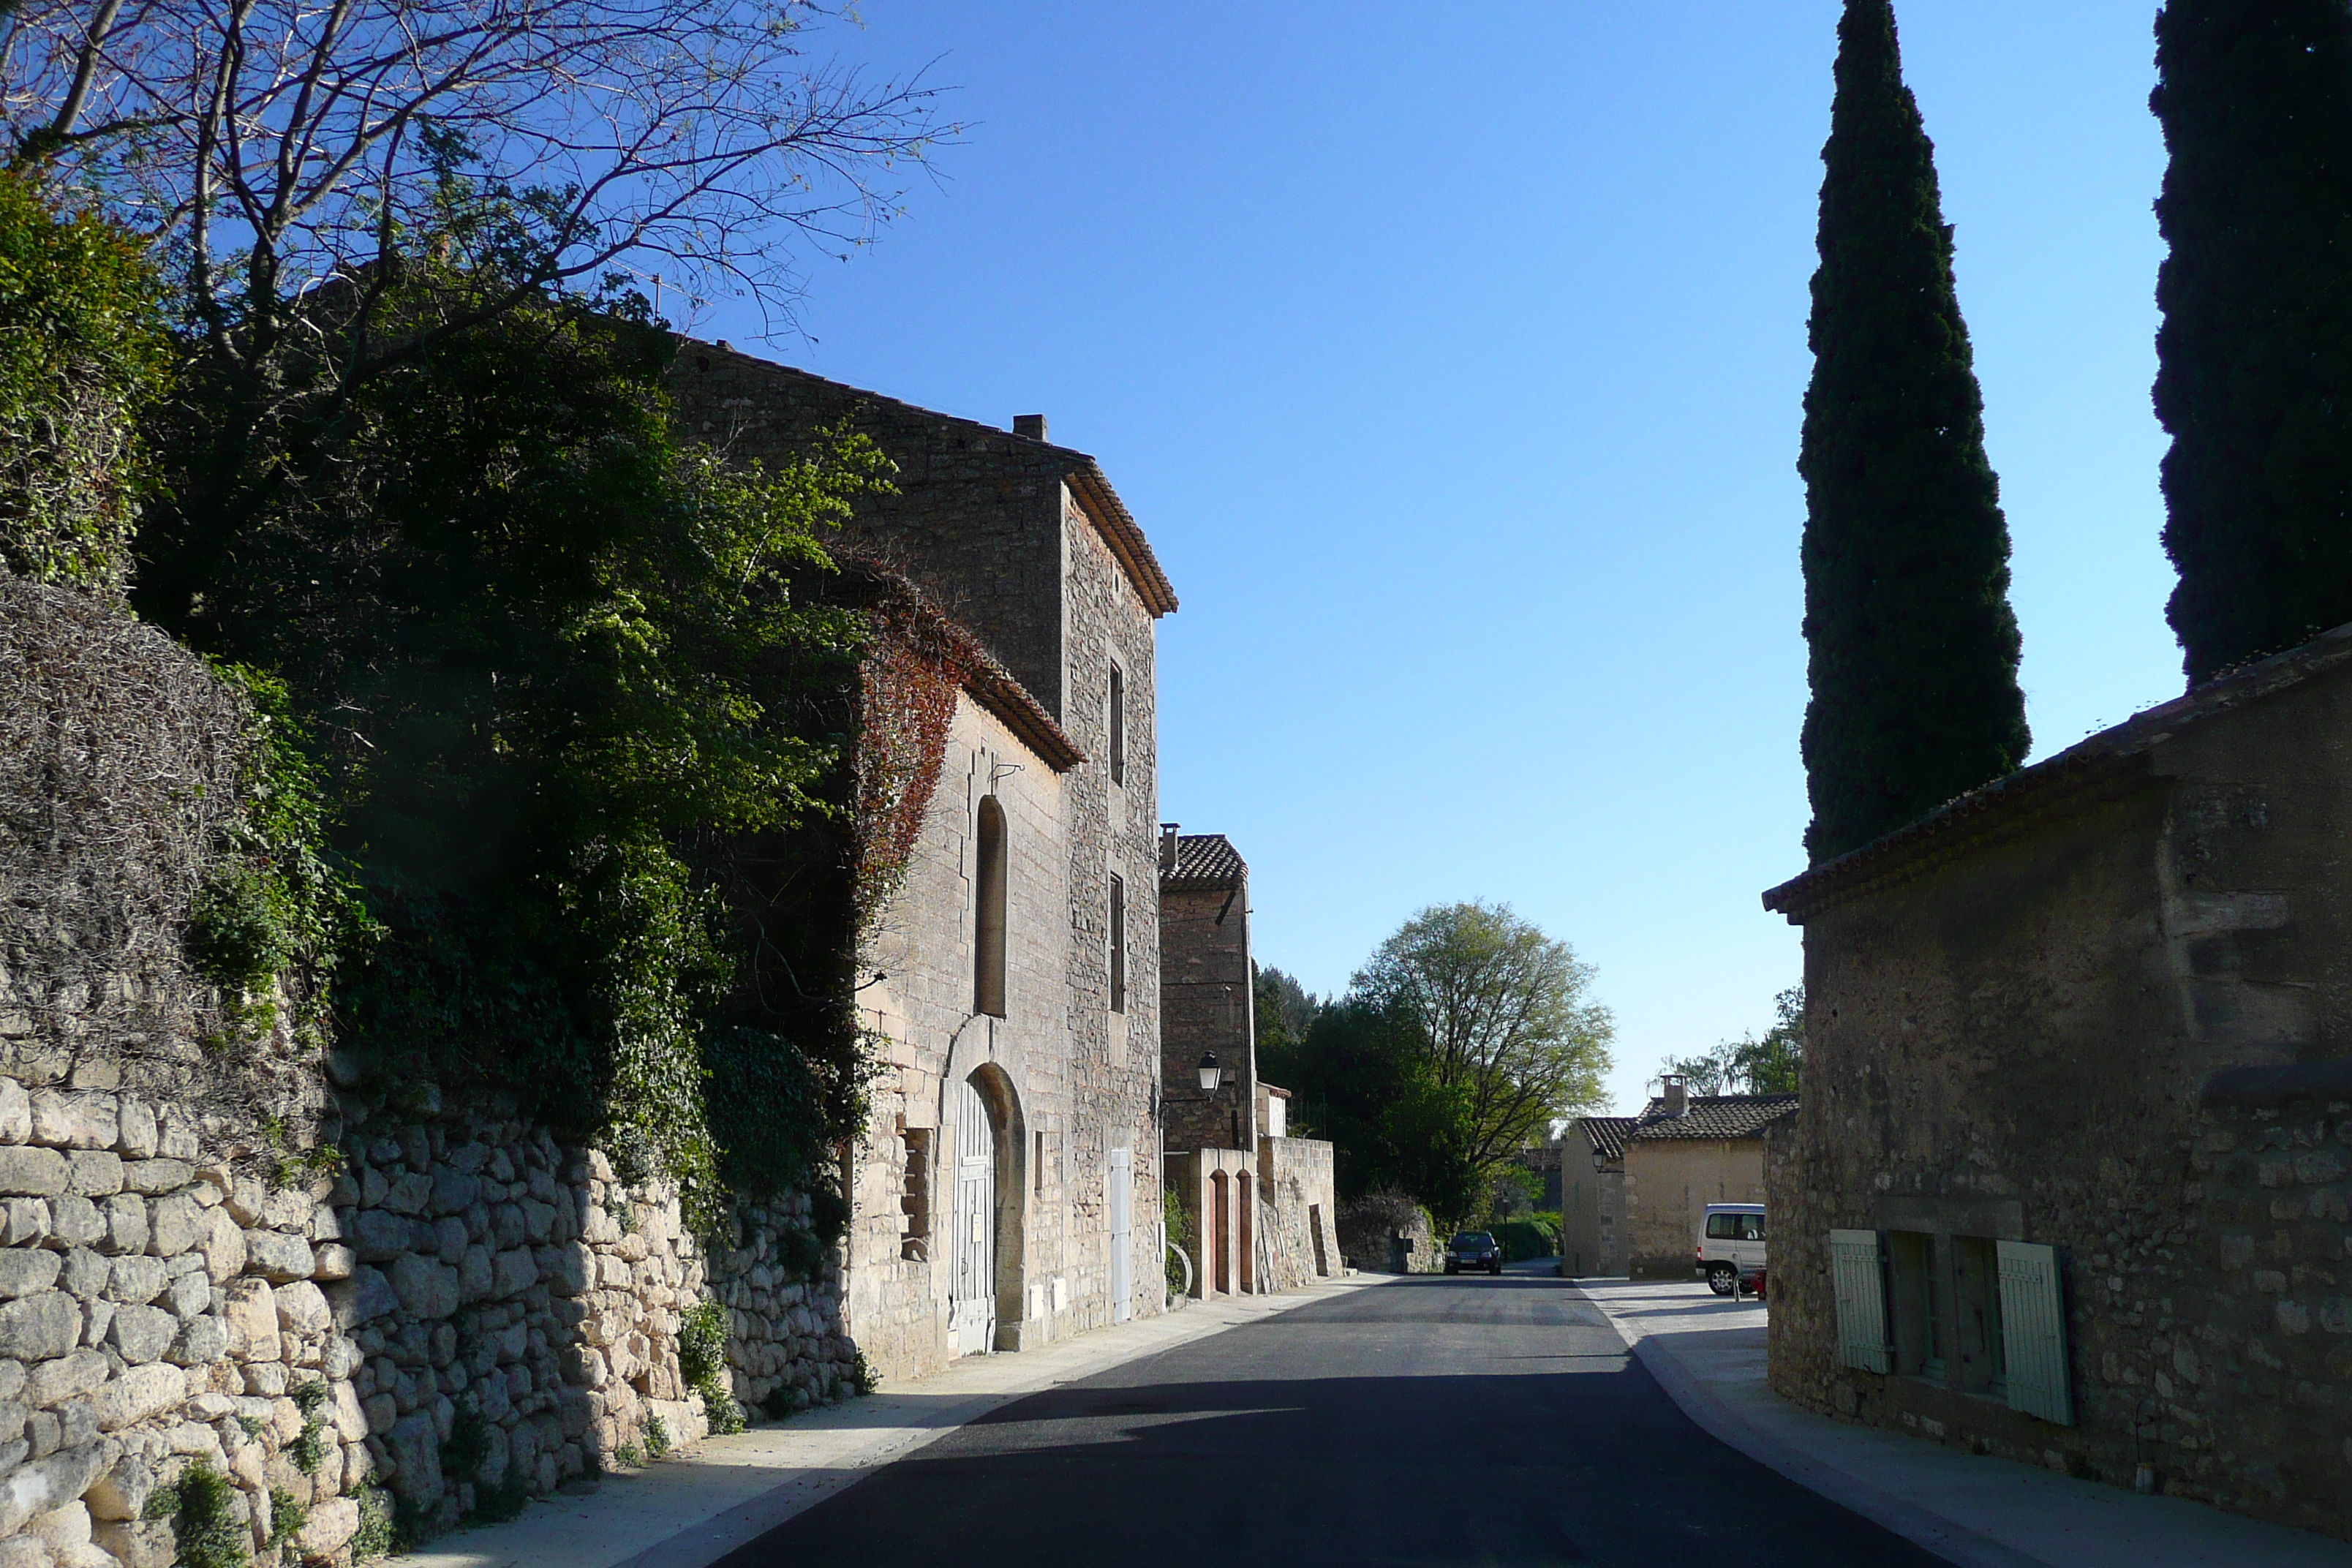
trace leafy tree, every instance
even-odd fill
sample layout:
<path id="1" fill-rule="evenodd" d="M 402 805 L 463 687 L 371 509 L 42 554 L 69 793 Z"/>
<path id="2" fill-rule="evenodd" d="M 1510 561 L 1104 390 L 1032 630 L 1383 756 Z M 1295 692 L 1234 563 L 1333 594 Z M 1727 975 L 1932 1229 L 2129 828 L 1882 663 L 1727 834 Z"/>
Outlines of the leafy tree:
<path id="1" fill-rule="evenodd" d="M 1844 853 L 2021 764 L 2031 746 L 2017 673 L 2021 637 L 2007 599 L 2009 542 L 1995 476 L 1984 453 L 1980 395 L 1953 281 L 1951 230 L 1943 224 L 1931 147 L 1912 95 L 1903 84 L 1890 0 L 1848 0 L 1840 26 L 1831 133 L 1825 148 L 1810 340 L 1817 362 L 1807 395 L 1800 469 L 1807 484 L 1808 519 L 1802 549 L 1811 695 L 1801 738 L 1813 816 L 1805 842 L 1814 862 Z"/>
<path id="2" fill-rule="evenodd" d="M 1255 1044 L 1262 1076 L 1286 1088 L 1293 1087 L 1281 1075 L 1281 1065 L 1269 1068 L 1268 1063 L 1287 1064 L 1298 1046 L 1306 1037 L 1323 1003 L 1293 977 L 1277 968 L 1258 964 L 1253 960 Z"/>
<path id="3" fill-rule="evenodd" d="M 1657 1085 L 1669 1076 L 1684 1077 L 1689 1092 L 1697 1095 L 1793 1093 L 1799 1091 L 1804 1033 L 1804 992 L 1801 984 L 1780 993 L 1775 999 L 1776 1021 L 1760 1039 L 1751 1034 L 1736 1040 L 1726 1040 L 1700 1057 L 1665 1058 L 1652 1083 Z"/>
<path id="4" fill-rule="evenodd" d="M 1449 1225 L 1481 1211 L 1492 1177 L 1524 1145 L 1548 1136 L 1552 1121 L 1600 1102 L 1614 1026 L 1607 1009 L 1588 997 L 1592 973 L 1571 951 L 1505 907 L 1475 902 L 1429 908 L 1404 923 L 1353 979 L 1349 1000 L 1379 1021 L 1375 1036 L 1394 1065 L 1379 1147 L 1395 1179 Z"/>
<path id="5" fill-rule="evenodd" d="M 2158 273 L 2157 415 L 2174 439 L 2161 468 L 2168 515 L 2163 542 L 2180 575 L 2168 608 L 2192 684 L 2352 619 L 2352 9 L 2338 0 L 2169 0 L 2157 17 L 2158 82 L 2151 100 L 2171 156 L 2156 210 L 2170 250 Z"/>
<path id="6" fill-rule="evenodd" d="M 148 472 L 138 424 L 167 381 L 172 352 L 160 310 L 160 289 L 142 246 L 134 237 L 90 212 L 68 212 L 29 172 L 0 169 L 0 568 L 36 581 L 77 585 L 111 596 L 121 593 L 130 566 L 130 545 Z"/>

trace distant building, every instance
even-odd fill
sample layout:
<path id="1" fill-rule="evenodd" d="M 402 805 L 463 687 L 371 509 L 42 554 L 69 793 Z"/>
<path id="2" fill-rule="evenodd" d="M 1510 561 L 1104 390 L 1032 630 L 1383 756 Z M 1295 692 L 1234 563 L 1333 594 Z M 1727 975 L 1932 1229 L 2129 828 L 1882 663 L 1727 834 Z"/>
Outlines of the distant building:
<path id="1" fill-rule="evenodd" d="M 1564 1139 L 1560 1163 L 1562 1233 L 1560 1273 L 1569 1278 L 1616 1278 L 1627 1273 L 1626 1231 L 1624 1223 L 1625 1139 L 1639 1122 L 1631 1117 L 1584 1117 L 1571 1122 Z"/>
<path id="2" fill-rule="evenodd" d="M 1173 824 L 1163 826 L 1160 861 L 1162 1121 L 1170 1184 L 1192 1237 L 1196 1295 L 1288 1289 L 1342 1268 L 1337 1233 L 1331 1144 L 1287 1135 L 1287 1091 L 1257 1079 L 1247 865 L 1223 834 L 1182 835 Z M 1220 1080 L 1213 1091 L 1201 1088 L 1202 1064 L 1213 1058 Z"/>
<path id="3" fill-rule="evenodd" d="M 1706 1204 L 1765 1201 L 1765 1130 L 1769 1124 L 1796 1111 L 1800 1098 L 1795 1094 L 1690 1096 L 1683 1079 L 1668 1077 L 1660 1096 L 1652 1100 L 1625 1135 L 1624 1191 L 1629 1274 L 1633 1279 L 1695 1279 L 1697 1236 Z"/>

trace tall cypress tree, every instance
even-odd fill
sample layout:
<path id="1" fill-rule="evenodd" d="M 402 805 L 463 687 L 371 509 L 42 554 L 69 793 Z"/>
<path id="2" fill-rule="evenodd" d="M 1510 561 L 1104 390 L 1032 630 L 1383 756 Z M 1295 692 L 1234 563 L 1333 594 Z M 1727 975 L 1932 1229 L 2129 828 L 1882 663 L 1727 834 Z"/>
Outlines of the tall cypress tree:
<path id="1" fill-rule="evenodd" d="M 2345 0 L 2169 0 L 2157 19 L 2158 84 L 2151 99 L 2171 155 L 2157 211 L 2170 251 L 2160 270 L 2157 415 L 2174 439 L 2161 468 L 2168 513 L 2163 542 L 2180 575 L 2168 609 L 2192 684 L 2230 667 L 2294 645 L 2352 618 L 2352 4 Z"/>
<path id="2" fill-rule="evenodd" d="M 1809 340 L 1817 360 L 1806 399 L 1800 470 L 1807 484 L 1808 519 L 1802 550 L 1811 697 L 1801 740 L 1813 815 L 1805 843 L 1816 863 L 1853 848 L 2021 764 L 2031 745 L 2017 675 L 2021 637 L 2007 599 L 2009 537 L 1983 443 L 1981 400 L 1953 279 L 1951 230 L 1943 224 L 1931 147 L 1912 94 L 1903 86 L 1891 0 L 1848 0 L 1840 25 L 1831 135 L 1826 144 Z"/>

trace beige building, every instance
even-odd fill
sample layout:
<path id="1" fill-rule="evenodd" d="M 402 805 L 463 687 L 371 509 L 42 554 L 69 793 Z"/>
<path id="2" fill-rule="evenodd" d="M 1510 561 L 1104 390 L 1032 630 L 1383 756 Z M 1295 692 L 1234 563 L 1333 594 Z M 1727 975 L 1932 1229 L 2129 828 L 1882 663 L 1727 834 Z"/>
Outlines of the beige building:
<path id="1" fill-rule="evenodd" d="M 926 410 L 709 344 L 685 343 L 670 385 L 681 430 L 740 459 L 790 459 L 822 431 L 845 426 L 870 437 L 897 467 L 890 493 L 862 498 L 836 548 L 879 580 L 889 637 L 866 663 L 858 784 L 897 801 L 888 823 L 908 835 L 903 866 L 861 912 L 854 994 L 883 1061 L 866 1134 L 850 1152 L 843 1325 L 878 1373 L 919 1375 L 964 1353 L 1025 1349 L 1162 1308 L 1155 622 L 1177 602 L 1143 535 L 1092 458 L 1049 443 L 1042 417 L 1022 416 L 1010 431 Z"/>
<path id="2" fill-rule="evenodd" d="M 1695 1279 L 1697 1238 L 1706 1206 L 1712 1203 L 1764 1203 L 1764 1130 L 1798 1109 L 1798 1095 L 1690 1096 L 1682 1079 L 1670 1077 L 1625 1135 L 1624 1200 L 1629 1272 L 1632 1279 Z"/>
<path id="3" fill-rule="evenodd" d="M 1560 1167 L 1562 1236 L 1559 1272 L 1566 1278 L 1617 1278 L 1627 1274 L 1625 1213 L 1625 1138 L 1638 1124 L 1637 1118 L 1586 1117 L 1572 1121 L 1564 1139 Z"/>

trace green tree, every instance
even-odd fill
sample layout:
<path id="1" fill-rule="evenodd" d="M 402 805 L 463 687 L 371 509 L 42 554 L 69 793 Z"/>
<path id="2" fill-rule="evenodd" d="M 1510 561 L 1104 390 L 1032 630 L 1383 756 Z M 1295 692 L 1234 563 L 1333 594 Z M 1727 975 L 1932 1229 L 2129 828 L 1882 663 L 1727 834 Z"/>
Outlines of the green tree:
<path id="1" fill-rule="evenodd" d="M 1384 1152 L 1398 1180 L 1447 1225 L 1480 1213 L 1494 1174 L 1524 1145 L 1545 1139 L 1553 1121 L 1600 1103 L 1614 1027 L 1609 1011 L 1589 996 L 1592 973 L 1571 951 L 1505 907 L 1474 902 L 1428 908 L 1406 922 L 1352 980 L 1350 998 L 1377 1016 L 1396 1070 L 1394 1096 L 1382 1119 Z"/>
<path id="2" fill-rule="evenodd" d="M 0 169 L 0 568 L 36 581 L 75 585 L 111 596 L 121 594 L 130 567 L 131 542 L 148 472 L 139 423 L 167 381 L 172 348 L 163 324 L 158 283 L 138 239 L 92 213 L 64 211 L 30 170 Z"/>
<path id="3" fill-rule="evenodd" d="M 1805 845 L 1816 863 L 1848 851 L 2021 764 L 2031 747 L 2017 671 L 2021 637 L 2007 599 L 2009 540 L 1983 439 L 1980 395 L 1954 287 L 1951 231 L 1943 222 L 1930 142 L 1902 76 L 1890 0 L 1848 0 L 1840 24 L 1831 134 L 1826 144 L 1809 340 L 1817 361 L 1807 394 L 1800 468 L 1807 488 L 1808 517 L 1802 547 L 1811 696 L 1801 740 L 1813 815 Z"/>
<path id="4" fill-rule="evenodd" d="M 1664 1058 L 1652 1082 L 1654 1087 L 1669 1076 L 1681 1076 L 1693 1095 L 1795 1093 L 1800 1087 L 1804 1033 L 1804 991 L 1801 984 L 1780 993 L 1775 999 L 1776 1020 L 1760 1039 L 1751 1033 L 1735 1040 L 1726 1040 L 1700 1057 Z"/>
<path id="5" fill-rule="evenodd" d="M 1278 968 L 1257 964 L 1254 959 L 1254 1041 L 1261 1077 L 1286 1088 L 1295 1087 L 1283 1076 L 1309 1031 L 1322 1003 L 1296 979 Z"/>
<path id="6" fill-rule="evenodd" d="M 2151 98 L 2170 156 L 2156 210 L 2169 250 L 2158 274 L 2159 333 L 2155 408 L 2173 441 L 2162 465 L 2166 548 L 2180 575 L 2168 608 L 2191 684 L 2352 619 L 2352 9 L 2338 0 L 2169 0 L 2157 17 L 2158 83 Z"/>

